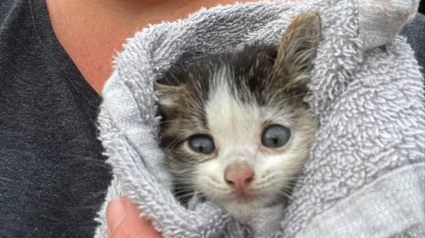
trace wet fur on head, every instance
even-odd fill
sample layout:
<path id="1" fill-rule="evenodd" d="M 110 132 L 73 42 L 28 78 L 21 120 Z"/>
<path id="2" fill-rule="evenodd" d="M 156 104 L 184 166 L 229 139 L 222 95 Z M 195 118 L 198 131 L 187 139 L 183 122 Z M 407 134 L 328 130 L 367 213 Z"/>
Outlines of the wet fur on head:
<path id="1" fill-rule="evenodd" d="M 270 205 L 282 199 L 307 158 L 316 127 L 303 100 L 310 78 L 310 73 L 320 39 L 320 20 L 317 14 L 310 12 L 303 12 L 292 21 L 281 41 L 279 48 L 258 45 L 249 47 L 238 53 L 230 53 L 209 57 L 183 71 L 168 71 L 163 78 L 155 80 L 154 87 L 159 92 L 158 101 L 159 112 L 162 117 L 161 127 L 161 146 L 165 151 L 168 166 L 174 177 L 177 194 L 183 200 L 197 191 L 207 198 L 216 202 L 235 216 L 243 216 L 256 209 Z M 254 199 L 242 202 L 234 195 L 234 190 L 223 178 L 224 171 L 228 165 L 242 160 L 254 169 L 255 174 L 247 189 L 247 194 Z M 277 124 L 290 128 L 291 138 L 283 147 L 271 149 L 261 145 L 261 136 L 266 126 Z M 188 139 L 195 135 L 206 135 L 212 138 L 216 150 L 210 154 L 195 153 L 188 145 Z"/>

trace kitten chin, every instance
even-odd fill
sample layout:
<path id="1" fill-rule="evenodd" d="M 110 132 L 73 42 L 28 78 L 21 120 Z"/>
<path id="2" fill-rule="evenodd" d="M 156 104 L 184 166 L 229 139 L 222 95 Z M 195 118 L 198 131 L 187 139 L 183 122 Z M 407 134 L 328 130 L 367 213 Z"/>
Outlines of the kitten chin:
<path id="1" fill-rule="evenodd" d="M 246 48 L 238 53 L 216 55 L 204 59 L 186 70 L 171 70 L 162 78 L 155 81 L 154 86 L 159 93 L 158 100 L 158 108 L 162 119 L 160 128 L 161 145 L 166 155 L 167 165 L 174 177 L 176 196 L 183 201 L 188 201 L 195 191 L 207 199 L 217 203 L 235 217 L 245 217 L 259 209 L 281 202 L 288 196 L 296 178 L 308 157 L 309 151 L 314 138 L 316 126 L 308 111 L 308 106 L 303 100 L 303 96 L 308 92 L 307 87 L 320 39 L 320 20 L 317 14 L 310 12 L 303 12 L 295 18 L 288 27 L 278 48 L 258 45 Z"/>

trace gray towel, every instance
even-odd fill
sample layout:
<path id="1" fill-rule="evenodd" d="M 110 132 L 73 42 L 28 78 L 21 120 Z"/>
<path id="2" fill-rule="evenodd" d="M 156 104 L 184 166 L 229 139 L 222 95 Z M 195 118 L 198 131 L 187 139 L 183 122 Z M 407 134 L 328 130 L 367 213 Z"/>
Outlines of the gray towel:
<path id="1" fill-rule="evenodd" d="M 114 73 L 105 86 L 99 119 L 100 137 L 113 170 L 114 176 L 104 205 L 99 213 L 96 237 L 107 237 L 105 218 L 106 203 L 118 195 L 126 195 L 139 205 L 143 215 L 151 219 L 155 228 L 168 238 L 215 237 L 299 237 L 339 238 L 380 237 L 425 237 L 425 117 L 423 79 L 412 51 L 405 39 L 397 34 L 416 12 L 419 0 L 312 0 L 301 2 L 262 2 L 222 6 L 197 12 L 185 20 L 152 26 L 140 32 L 125 45 L 125 49 L 116 59 Z M 158 125 L 152 79 L 162 75 L 171 67 L 186 67 L 201 57 L 222 52 L 233 52 L 258 41 L 276 46 L 292 18 L 306 10 L 317 12 L 321 16 L 323 37 L 312 74 L 311 95 L 305 99 L 311 106 L 311 112 L 318 123 L 317 139 L 312 148 L 310 156 L 293 192 L 293 198 L 287 207 L 280 205 L 264 209 L 241 224 L 230 217 L 217 206 L 209 202 L 195 202 L 192 209 L 183 208 L 170 192 L 170 176 L 164 166 L 164 155 L 158 146 Z"/>

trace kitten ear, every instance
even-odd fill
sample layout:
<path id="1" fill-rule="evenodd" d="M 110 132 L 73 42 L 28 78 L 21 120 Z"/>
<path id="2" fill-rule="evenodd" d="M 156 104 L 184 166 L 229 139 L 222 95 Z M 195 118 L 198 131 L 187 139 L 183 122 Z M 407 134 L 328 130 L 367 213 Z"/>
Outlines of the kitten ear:
<path id="1" fill-rule="evenodd" d="M 182 90 L 182 86 L 177 84 L 172 83 L 168 83 L 164 80 L 160 79 L 155 79 L 153 83 L 154 89 L 155 91 L 159 92 L 158 97 L 157 103 L 161 114 L 166 114 L 170 113 L 172 108 L 174 108 L 178 100 L 176 100 L 178 95 L 181 94 Z"/>
<path id="2" fill-rule="evenodd" d="M 321 37 L 321 22 L 318 14 L 308 11 L 307 11 L 300 14 L 294 18 L 288 27 L 281 41 L 274 66 L 275 71 L 279 75 L 283 76 L 290 81 L 286 83 L 289 88 L 300 87 L 305 87 L 310 80 L 310 76 L 309 75 L 313 67 L 312 62 L 315 59 L 317 50 Z"/>

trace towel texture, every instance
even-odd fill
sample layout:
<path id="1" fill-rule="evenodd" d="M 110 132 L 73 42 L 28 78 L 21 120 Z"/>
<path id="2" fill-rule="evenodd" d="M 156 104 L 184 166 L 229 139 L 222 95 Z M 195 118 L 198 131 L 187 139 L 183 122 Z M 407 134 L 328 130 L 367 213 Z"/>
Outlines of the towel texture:
<path id="1" fill-rule="evenodd" d="M 140 32 L 125 45 L 125 49 L 116 59 L 114 73 L 105 86 L 99 120 L 100 136 L 114 174 L 104 206 L 99 213 L 96 237 L 107 237 L 105 218 L 106 203 L 117 196 L 126 195 L 139 205 L 143 215 L 151 219 L 155 228 L 170 238 L 187 237 L 356 237 L 425 237 L 425 117 L 423 79 L 412 51 L 404 38 L 396 35 L 415 14 L 419 0 L 313 0 L 300 2 L 261 2 L 222 6 L 197 12 L 185 20 L 152 26 Z M 248 45 L 260 42 L 276 46 L 292 18 L 306 10 L 317 12 L 321 16 L 323 37 L 312 74 L 311 93 L 306 99 L 319 126 L 309 160 L 295 187 L 290 205 L 265 208 L 242 223 L 236 221 L 211 202 L 194 201 L 191 209 L 184 209 L 170 192 L 170 176 L 164 166 L 164 155 L 158 146 L 158 122 L 152 80 L 173 67 L 185 68 L 201 57 L 222 52 L 234 52 Z"/>

